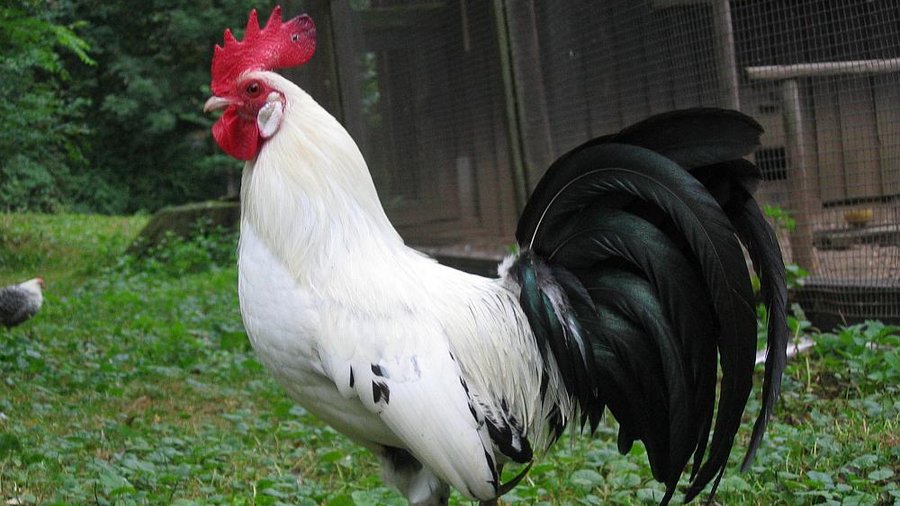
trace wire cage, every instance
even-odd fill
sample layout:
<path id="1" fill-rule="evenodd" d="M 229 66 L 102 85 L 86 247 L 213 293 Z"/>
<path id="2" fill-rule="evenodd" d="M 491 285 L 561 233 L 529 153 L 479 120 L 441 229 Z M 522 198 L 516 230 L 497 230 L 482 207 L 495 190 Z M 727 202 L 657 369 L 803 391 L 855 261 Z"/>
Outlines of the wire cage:
<path id="1" fill-rule="evenodd" d="M 681 108 L 703 106 L 736 108 L 756 118 L 767 130 L 754 157 L 766 176 L 760 197 L 779 229 L 786 262 L 798 264 L 811 274 L 793 296 L 821 326 L 867 319 L 900 320 L 900 4 L 893 0 L 642 0 L 568 1 L 508 0 L 310 0 L 293 6 L 310 12 L 319 25 L 320 50 L 313 64 L 295 73 L 296 79 L 344 122 L 366 156 L 387 212 L 409 243 L 446 255 L 497 259 L 511 243 L 516 217 L 528 194 L 555 157 L 590 138 L 612 132 L 649 115 Z"/>

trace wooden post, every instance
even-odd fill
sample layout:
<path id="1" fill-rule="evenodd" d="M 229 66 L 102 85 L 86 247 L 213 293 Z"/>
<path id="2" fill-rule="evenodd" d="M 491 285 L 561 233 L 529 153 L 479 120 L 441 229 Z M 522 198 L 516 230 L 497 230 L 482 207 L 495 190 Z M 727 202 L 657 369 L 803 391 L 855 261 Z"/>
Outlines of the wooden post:
<path id="1" fill-rule="evenodd" d="M 734 36 L 729 0 L 714 0 L 712 4 L 714 35 L 714 44 L 720 93 L 724 107 L 739 110 L 740 106 L 739 86 L 735 53 Z"/>
<path id="2" fill-rule="evenodd" d="M 791 199 L 795 204 L 793 211 L 797 226 L 790 234 L 792 261 L 807 270 L 812 274 L 816 272 L 815 258 L 813 254 L 812 212 L 811 205 L 814 199 L 809 190 L 809 175 L 806 165 L 806 151 L 803 143 L 804 135 L 804 128 L 802 116 L 802 106 L 798 79 L 786 79 L 781 82 L 781 95 L 785 134 L 785 144 L 789 165 L 788 177 L 791 195 Z"/>
<path id="3" fill-rule="evenodd" d="M 522 209 L 530 193 L 528 189 L 526 170 L 523 157 L 522 140 L 519 129 L 520 119 L 517 105 L 515 83 L 515 74 L 512 61 L 506 7 L 504 0 L 493 0 L 501 72 L 503 80 L 504 93 L 506 100 L 506 111 L 507 129 L 510 148 L 510 157 L 516 202 L 518 209 Z"/>

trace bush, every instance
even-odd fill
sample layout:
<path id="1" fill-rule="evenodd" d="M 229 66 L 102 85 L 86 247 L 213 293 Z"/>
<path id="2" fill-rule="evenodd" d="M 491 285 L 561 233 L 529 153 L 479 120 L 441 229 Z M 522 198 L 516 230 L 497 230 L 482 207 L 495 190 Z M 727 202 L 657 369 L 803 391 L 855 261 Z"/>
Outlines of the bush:
<path id="1" fill-rule="evenodd" d="M 93 104 L 86 156 L 93 170 L 103 175 L 107 184 L 114 186 L 123 196 L 110 211 L 129 213 L 143 210 L 152 211 L 165 206 L 222 197 L 226 192 L 229 174 L 235 178 L 241 163 L 223 155 L 211 139 L 210 128 L 214 119 L 202 113 L 203 102 L 209 95 L 210 68 L 213 44 L 221 39 L 224 26 L 240 27 L 250 8 L 255 7 L 266 13 L 271 8 L 268 2 L 236 0 L 199 3 L 185 0 L 147 1 L 132 0 L 100 3 L 90 0 L 71 0 L 62 4 L 57 14 L 65 20 L 81 20 L 85 23 L 84 38 L 91 46 L 98 65 L 91 67 L 80 67 L 73 74 L 73 88 Z"/>
<path id="2" fill-rule="evenodd" d="M 213 41 L 221 41 L 223 26 L 240 26 L 252 6 L 268 12 L 269 2 L 234 0 L 200 4 L 186 0 L 99 2 L 88 0 L 64 0 L 56 2 L 13 0 L 0 5 L 0 45 L 5 51 L 0 63 L 0 166 L 0 210 L 53 212 L 70 211 L 122 214 L 187 202 L 220 197 L 227 192 L 227 180 L 236 176 L 241 164 L 223 155 L 211 140 L 210 129 L 213 119 L 201 112 L 207 94 Z"/>
<path id="3" fill-rule="evenodd" d="M 70 76 L 70 67 L 88 66 L 94 63 L 86 54 L 87 44 L 70 28 L 53 22 L 40 13 L 43 6 L 31 2 L 15 1 L 0 7 L 0 44 L 4 49 L 4 58 L 0 59 L 0 152 L 5 154 L 0 160 L 0 209 L 8 211 L 58 211 L 69 201 L 65 191 L 68 178 L 87 167 L 81 147 L 89 131 L 82 115 L 89 103 L 71 94 L 67 87 Z M 77 56 L 74 63 L 67 63 L 64 57 L 67 53 Z"/>

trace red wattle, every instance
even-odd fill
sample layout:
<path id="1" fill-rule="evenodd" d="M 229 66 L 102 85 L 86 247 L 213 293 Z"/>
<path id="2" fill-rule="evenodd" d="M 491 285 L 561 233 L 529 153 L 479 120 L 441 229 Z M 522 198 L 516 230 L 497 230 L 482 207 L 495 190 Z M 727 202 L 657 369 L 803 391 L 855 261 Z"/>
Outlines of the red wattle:
<path id="1" fill-rule="evenodd" d="M 241 118 L 238 114 L 235 106 L 229 106 L 218 121 L 212 127 L 213 137 L 221 148 L 229 155 L 240 160 L 250 160 L 256 156 L 259 148 L 260 140 L 258 129 L 255 121 L 248 121 Z"/>

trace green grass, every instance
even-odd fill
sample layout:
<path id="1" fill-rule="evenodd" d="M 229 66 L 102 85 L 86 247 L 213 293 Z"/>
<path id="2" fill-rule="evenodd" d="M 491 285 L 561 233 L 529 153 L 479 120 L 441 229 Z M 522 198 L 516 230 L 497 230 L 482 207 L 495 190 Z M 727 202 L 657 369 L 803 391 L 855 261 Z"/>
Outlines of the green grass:
<path id="1" fill-rule="evenodd" d="M 404 504 L 397 494 L 382 486 L 374 458 L 293 405 L 256 361 L 242 328 L 236 300 L 233 237 L 211 234 L 202 240 L 160 248 L 153 259 L 135 259 L 123 253 L 146 219 L 75 216 L 1 215 L 0 220 L 0 283 L 41 275 L 48 281 L 45 307 L 34 320 L 0 335 L 0 468 L 0 504 L 311 504 L 344 505 Z M 737 473 L 738 451 L 716 497 L 720 504 L 900 504 L 900 419 L 898 339 L 896 330 L 873 323 L 818 337 L 817 349 L 791 363 L 774 421 L 750 473 Z M 595 438 L 565 436 L 504 501 L 522 504 L 652 504 L 660 499 L 663 488 L 652 481 L 640 444 L 625 458 L 615 451 L 615 422 L 606 421 Z M 738 445 L 745 445 L 752 418 L 748 414 Z"/>

